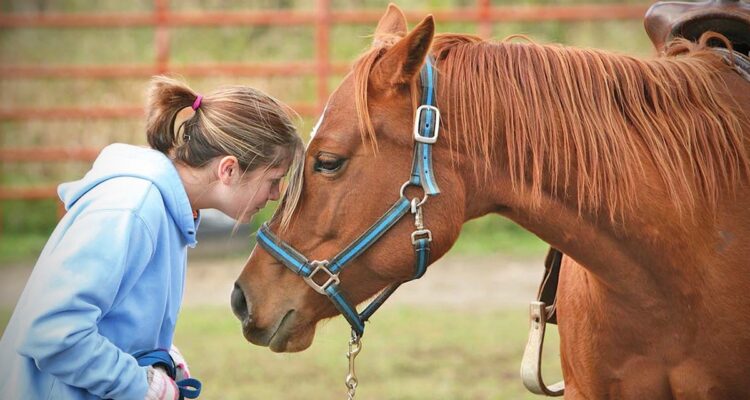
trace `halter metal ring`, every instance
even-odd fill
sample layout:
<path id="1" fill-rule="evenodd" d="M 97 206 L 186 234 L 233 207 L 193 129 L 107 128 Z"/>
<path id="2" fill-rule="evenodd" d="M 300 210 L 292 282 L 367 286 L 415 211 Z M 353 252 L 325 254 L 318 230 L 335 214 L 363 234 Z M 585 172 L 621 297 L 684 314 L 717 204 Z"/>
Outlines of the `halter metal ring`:
<path id="1" fill-rule="evenodd" d="M 312 288 L 317 292 L 321 294 L 326 294 L 326 289 L 330 286 L 334 284 L 339 284 L 340 282 L 338 275 L 331 272 L 328 268 L 329 262 L 325 260 L 323 261 L 314 261 L 310 262 L 310 266 L 312 267 L 312 271 L 309 276 L 303 277 L 303 278 L 308 284 Z M 323 284 L 319 284 L 313 279 L 318 271 L 324 271 L 328 276 L 327 280 Z"/>
<path id="2" fill-rule="evenodd" d="M 411 183 L 411 181 L 407 181 L 401 186 L 400 191 L 400 195 L 401 197 L 405 197 L 405 191 L 406 187 L 411 186 L 418 186 L 416 185 Z M 425 193 L 422 199 L 417 203 L 415 207 L 419 207 L 423 205 L 426 201 L 428 197 L 429 196 Z"/>

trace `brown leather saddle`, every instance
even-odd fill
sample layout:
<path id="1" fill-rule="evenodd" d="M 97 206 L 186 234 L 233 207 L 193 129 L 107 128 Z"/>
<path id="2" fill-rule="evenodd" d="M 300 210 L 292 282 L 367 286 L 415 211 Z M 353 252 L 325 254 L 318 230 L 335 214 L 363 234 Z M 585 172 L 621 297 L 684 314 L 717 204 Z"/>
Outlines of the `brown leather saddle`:
<path id="1" fill-rule="evenodd" d="M 656 3 L 647 11 L 644 21 L 645 28 L 650 38 L 657 50 L 662 51 L 665 45 L 673 38 L 682 37 L 695 42 L 704 32 L 711 31 L 722 34 L 731 42 L 734 50 L 746 56 L 750 53 L 750 5 L 747 1 L 731 0 L 707 0 L 709 1 L 689 2 L 661 1 Z"/>

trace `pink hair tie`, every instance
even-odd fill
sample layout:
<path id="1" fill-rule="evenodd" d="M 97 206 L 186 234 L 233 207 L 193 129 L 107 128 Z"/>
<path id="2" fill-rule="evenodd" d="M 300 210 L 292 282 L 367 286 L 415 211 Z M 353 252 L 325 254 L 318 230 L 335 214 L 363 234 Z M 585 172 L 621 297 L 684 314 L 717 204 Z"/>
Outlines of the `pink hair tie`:
<path id="1" fill-rule="evenodd" d="M 193 104 L 192 103 L 192 108 L 194 111 L 198 109 L 200 107 L 203 96 L 201 95 L 197 95 L 197 96 Z"/>

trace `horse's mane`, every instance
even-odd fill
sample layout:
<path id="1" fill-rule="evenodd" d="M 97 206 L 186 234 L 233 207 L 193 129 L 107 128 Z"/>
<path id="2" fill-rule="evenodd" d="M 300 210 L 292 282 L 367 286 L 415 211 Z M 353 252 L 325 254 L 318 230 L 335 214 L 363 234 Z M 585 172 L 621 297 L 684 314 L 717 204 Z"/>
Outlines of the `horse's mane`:
<path id="1" fill-rule="evenodd" d="M 677 211 L 691 213 L 701 199 L 707 207 L 716 208 L 721 188 L 732 187 L 750 171 L 749 162 L 742 135 L 741 118 L 747 118 L 738 104 L 727 99 L 728 88 L 719 75 L 726 66 L 705 44 L 707 38 L 696 44 L 679 39 L 670 46 L 669 56 L 646 61 L 602 51 L 530 43 L 490 42 L 468 35 L 444 34 L 435 37 L 432 48 L 439 72 L 438 87 L 445 136 L 454 156 L 464 155 L 485 162 L 482 171 L 475 171 L 476 177 L 492 178 L 493 164 L 504 146 L 511 180 L 515 190 L 530 190 L 534 204 L 540 204 L 546 190 L 577 195 L 579 210 L 608 210 L 610 218 L 635 206 L 646 164 L 652 163 Z M 354 66 L 355 97 L 363 138 L 375 144 L 375 135 L 367 106 L 367 87 L 371 70 L 385 49 L 375 48 L 364 54 Z M 411 94 L 418 92 L 414 81 Z"/>

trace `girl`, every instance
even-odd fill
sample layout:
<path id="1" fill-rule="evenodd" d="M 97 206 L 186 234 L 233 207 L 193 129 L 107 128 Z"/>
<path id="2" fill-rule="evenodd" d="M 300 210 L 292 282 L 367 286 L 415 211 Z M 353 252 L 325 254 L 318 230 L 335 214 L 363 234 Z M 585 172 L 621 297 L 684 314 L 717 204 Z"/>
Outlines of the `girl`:
<path id="1" fill-rule="evenodd" d="M 200 208 L 215 208 L 240 222 L 246 222 L 270 200 L 278 200 L 280 179 L 302 160 L 303 145 L 283 105 L 263 93 L 248 87 L 228 87 L 203 97 L 179 81 L 164 77 L 153 78 L 149 91 L 146 134 L 151 149 L 116 143 L 105 148 L 83 179 L 61 185 L 58 191 L 67 211 L 44 248 L 0 342 L 0 397 L 11 400 L 84 399 L 174 399 L 179 397 L 175 383 L 160 369 L 139 366 L 134 355 L 145 350 L 170 348 L 183 293 L 187 247 L 195 247 Z M 191 106 L 195 113 L 175 130 L 174 125 L 178 112 Z"/>

